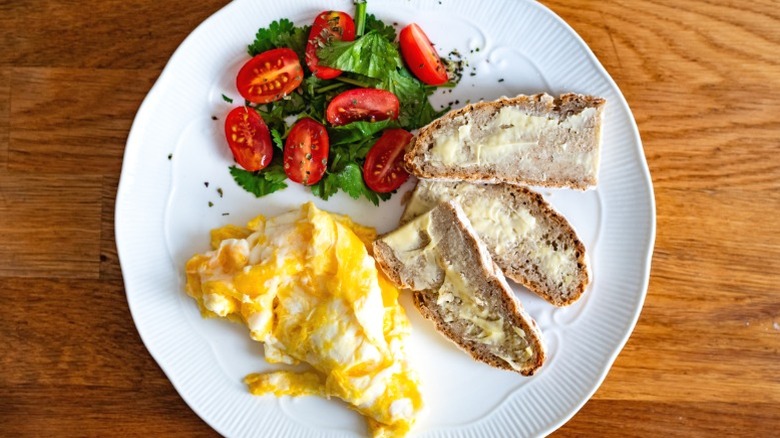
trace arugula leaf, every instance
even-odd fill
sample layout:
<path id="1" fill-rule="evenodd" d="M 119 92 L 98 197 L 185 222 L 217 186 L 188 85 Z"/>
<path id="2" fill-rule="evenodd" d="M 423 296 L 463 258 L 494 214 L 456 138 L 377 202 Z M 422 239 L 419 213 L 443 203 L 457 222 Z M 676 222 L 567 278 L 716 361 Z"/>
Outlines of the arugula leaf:
<path id="1" fill-rule="evenodd" d="M 388 72 L 402 67 L 402 62 L 399 52 L 395 45 L 376 32 L 370 32 L 352 42 L 334 41 L 330 44 L 317 50 L 317 54 L 320 64 L 326 66 L 360 74 L 373 78 L 384 78 Z"/>
<path id="2" fill-rule="evenodd" d="M 305 26 L 297 27 L 289 20 L 284 18 L 277 21 L 270 22 L 268 28 L 261 28 L 257 31 L 254 42 L 248 46 L 248 51 L 250 56 L 255 56 L 258 54 L 275 48 L 284 47 L 290 48 L 297 53 L 300 59 L 305 59 L 305 49 L 311 26 Z"/>
<path id="3" fill-rule="evenodd" d="M 282 189 L 286 188 L 287 184 L 284 182 L 287 178 L 281 162 L 276 162 L 259 172 L 252 172 L 230 165 L 229 170 L 237 184 L 247 191 L 253 194 L 258 198 Z"/>
<path id="4" fill-rule="evenodd" d="M 389 41 L 394 41 L 396 38 L 396 33 L 395 29 L 392 25 L 388 25 L 378 19 L 372 14 L 366 15 L 365 30 L 367 32 L 375 31 Z"/>

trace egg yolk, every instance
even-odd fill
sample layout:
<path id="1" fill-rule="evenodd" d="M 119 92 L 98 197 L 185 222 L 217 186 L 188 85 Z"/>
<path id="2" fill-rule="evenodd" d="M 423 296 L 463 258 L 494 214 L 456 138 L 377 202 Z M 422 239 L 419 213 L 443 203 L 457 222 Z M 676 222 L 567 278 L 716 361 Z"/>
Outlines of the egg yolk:
<path id="1" fill-rule="evenodd" d="M 319 210 L 310 202 L 297 210 L 266 220 L 262 215 L 249 222 L 246 227 L 227 226 L 211 231 L 212 251 L 193 256 L 186 265 L 187 293 L 196 299 L 204 317 L 220 317 L 246 324 L 253 339 L 264 343 L 266 361 L 270 363 L 309 363 L 314 371 L 299 373 L 279 371 L 246 376 L 245 381 L 253 394 L 334 396 L 343 399 L 367 419 L 372 435 L 379 437 L 403 436 L 408 432 L 422 406 L 417 375 L 407 362 L 404 345 L 411 326 L 398 300 L 398 291 L 381 273 L 370 254 L 370 245 L 376 236 L 374 229 L 355 224 L 349 218 Z"/>

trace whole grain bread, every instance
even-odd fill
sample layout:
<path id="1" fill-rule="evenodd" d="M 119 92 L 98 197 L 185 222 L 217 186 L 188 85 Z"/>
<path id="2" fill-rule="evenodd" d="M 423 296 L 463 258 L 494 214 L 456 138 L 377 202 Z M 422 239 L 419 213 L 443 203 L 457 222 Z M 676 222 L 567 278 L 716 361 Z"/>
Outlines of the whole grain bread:
<path id="1" fill-rule="evenodd" d="M 401 287 L 414 290 L 414 304 L 426 318 L 432 320 L 438 330 L 477 360 L 495 367 L 531 376 L 545 361 L 545 350 L 538 327 L 513 294 L 499 268 L 492 262 L 488 250 L 478 238 L 461 208 L 454 202 L 444 202 L 393 232 L 379 238 L 373 245 L 374 257 L 389 279 Z"/>
<path id="2" fill-rule="evenodd" d="M 480 239 L 484 242 L 496 264 L 502 269 L 505 276 L 524 286 L 549 302 L 557 306 L 566 306 L 578 300 L 590 282 L 590 278 L 585 247 L 568 221 L 548 204 L 540 194 L 525 187 L 507 184 L 477 184 L 466 182 L 449 182 L 429 180 L 419 180 L 407 204 L 400 223 L 405 224 L 444 201 L 455 200 L 461 205 Z"/>
<path id="3" fill-rule="evenodd" d="M 404 159 L 408 171 L 421 178 L 448 180 L 465 180 L 494 183 L 505 182 L 514 184 L 585 189 L 596 185 L 600 158 L 601 124 L 605 99 L 597 97 L 570 93 L 555 98 L 545 93 L 530 96 L 522 95 L 512 98 L 502 98 L 495 101 L 474 103 L 450 112 L 422 128 L 407 150 Z"/>

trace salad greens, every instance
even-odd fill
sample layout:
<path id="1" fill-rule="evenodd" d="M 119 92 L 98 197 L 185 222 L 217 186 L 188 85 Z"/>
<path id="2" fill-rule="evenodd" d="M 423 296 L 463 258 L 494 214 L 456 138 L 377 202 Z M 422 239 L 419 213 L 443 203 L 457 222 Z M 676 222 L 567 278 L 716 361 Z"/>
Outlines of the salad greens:
<path id="1" fill-rule="evenodd" d="M 316 50 L 320 65 L 339 69 L 345 72 L 333 79 L 324 80 L 312 75 L 304 61 L 307 42 L 311 26 L 296 26 L 286 18 L 275 21 L 257 31 L 254 41 L 248 47 L 249 56 L 253 56 L 268 50 L 284 47 L 290 48 L 298 54 L 304 73 L 304 80 L 300 87 L 280 100 L 266 104 L 245 104 L 257 111 L 269 128 L 274 145 L 281 150 L 292 126 L 288 121 L 309 117 L 325 125 L 330 139 L 330 152 L 325 175 L 318 183 L 311 186 L 313 195 L 326 199 L 341 190 L 355 199 L 363 197 L 376 205 L 382 200 L 390 199 L 391 193 L 376 193 L 366 186 L 362 173 L 362 165 L 367 153 L 386 128 L 418 129 L 450 109 L 435 110 L 428 99 L 436 88 L 424 84 L 412 75 L 404 65 L 393 26 L 385 23 L 365 11 L 365 0 L 356 4 L 356 39 L 352 41 L 332 41 Z M 327 105 L 335 96 L 347 90 L 358 87 L 383 89 L 394 93 L 400 101 L 400 113 L 398 119 L 373 122 L 360 121 L 334 127 L 326 123 L 325 116 Z M 277 152 L 271 164 L 258 172 L 250 172 L 231 165 L 230 172 L 234 179 L 241 187 L 259 197 L 287 187 L 281 153 Z"/>

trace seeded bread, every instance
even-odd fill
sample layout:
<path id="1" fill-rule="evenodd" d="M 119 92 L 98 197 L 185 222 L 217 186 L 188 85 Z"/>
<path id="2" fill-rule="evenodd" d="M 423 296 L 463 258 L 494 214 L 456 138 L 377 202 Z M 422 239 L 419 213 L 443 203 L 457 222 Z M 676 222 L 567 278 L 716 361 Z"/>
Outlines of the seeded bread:
<path id="1" fill-rule="evenodd" d="M 604 99 L 597 97 L 569 93 L 556 98 L 546 94 L 526 95 L 472 104 L 450 112 L 421 129 L 405 154 L 405 164 L 409 172 L 421 178 L 448 180 L 466 180 L 493 183 L 497 182 L 552 187 L 568 187 L 583 190 L 596 185 L 600 158 L 601 127 Z"/>
<path id="2" fill-rule="evenodd" d="M 524 286 L 549 302 L 557 306 L 566 306 L 578 300 L 590 281 L 585 248 L 574 230 L 564 217 L 554 210 L 541 195 L 527 188 L 508 184 L 477 184 L 465 182 L 446 182 L 420 179 L 401 218 L 401 224 L 405 224 L 444 201 L 455 200 L 461 205 L 480 239 L 484 242 L 496 264 L 502 269 L 505 276 Z"/>
<path id="3" fill-rule="evenodd" d="M 477 360 L 498 368 L 514 371 L 524 375 L 531 375 L 544 363 L 545 351 L 538 327 L 514 296 L 499 268 L 493 263 L 485 246 L 477 237 L 462 209 L 454 201 L 441 204 L 395 231 L 380 238 L 373 243 L 374 257 L 388 277 L 399 286 L 414 291 L 414 303 L 424 317 L 433 321 L 438 330 Z"/>

